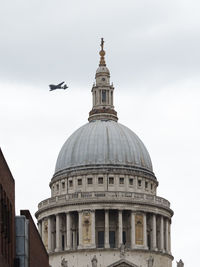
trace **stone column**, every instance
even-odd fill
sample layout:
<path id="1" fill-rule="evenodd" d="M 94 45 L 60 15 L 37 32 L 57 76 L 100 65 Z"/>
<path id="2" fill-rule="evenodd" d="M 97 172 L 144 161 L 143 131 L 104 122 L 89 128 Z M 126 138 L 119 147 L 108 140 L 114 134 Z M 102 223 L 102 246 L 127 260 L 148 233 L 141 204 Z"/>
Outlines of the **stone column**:
<path id="1" fill-rule="evenodd" d="M 164 251 L 164 229 L 163 216 L 161 216 L 160 225 L 160 250 L 163 251 Z"/>
<path id="2" fill-rule="evenodd" d="M 152 241 L 153 249 L 153 250 L 157 250 L 157 246 L 156 242 L 157 244 L 156 239 L 156 216 L 154 213 L 152 216 L 152 223 L 153 237 L 152 235 L 153 241 L 152 239 L 153 243 Z"/>
<path id="3" fill-rule="evenodd" d="M 77 231 L 75 230 L 73 230 L 73 249 L 75 250 L 77 247 Z"/>
<path id="4" fill-rule="evenodd" d="M 145 249 L 147 249 L 147 224 L 146 213 L 144 213 L 143 216 L 143 237 L 144 241 L 143 244 Z"/>
<path id="5" fill-rule="evenodd" d="M 41 220 L 39 221 L 38 222 L 38 229 L 41 239 L 42 237 L 42 224 Z"/>
<path id="6" fill-rule="evenodd" d="M 168 220 L 166 217 L 165 223 L 166 227 L 165 228 L 166 232 L 165 230 L 165 239 L 166 245 L 165 243 L 166 252 L 169 253 L 169 225 Z"/>
<path id="7" fill-rule="evenodd" d="M 71 215 L 68 211 L 68 213 L 66 213 L 66 243 L 65 241 L 66 245 L 66 250 L 70 250 L 71 248 L 72 243 L 72 239 L 71 224 Z"/>
<path id="8" fill-rule="evenodd" d="M 60 225 L 60 214 L 56 214 L 56 248 L 55 250 L 56 252 L 61 251 L 61 240 Z"/>
<path id="9" fill-rule="evenodd" d="M 52 219 L 50 215 L 48 218 L 48 252 L 52 252 Z"/>
<path id="10" fill-rule="evenodd" d="M 168 234 L 169 240 L 168 239 L 169 244 L 169 252 L 171 255 L 171 223 L 169 220 L 169 236 Z"/>
<path id="11" fill-rule="evenodd" d="M 96 248 L 96 244 L 95 233 L 95 210 L 92 210 L 91 213 L 91 246 L 94 248 Z"/>
<path id="12" fill-rule="evenodd" d="M 44 236 L 45 224 L 44 226 L 45 221 L 46 220 L 42 219 L 41 226 L 41 237 L 44 244 Z"/>
<path id="13" fill-rule="evenodd" d="M 79 237 L 78 235 L 79 239 L 79 244 L 78 248 L 81 249 L 82 247 L 82 238 L 83 240 L 82 235 L 82 211 L 79 211 L 78 214 L 78 229 Z M 74 237 L 73 239 L 73 244 L 74 242 Z"/>
<path id="14" fill-rule="evenodd" d="M 131 211 L 131 248 L 134 249 L 135 247 L 135 215 L 134 211 Z"/>
<path id="15" fill-rule="evenodd" d="M 123 228 L 122 215 L 122 210 L 118 210 L 118 247 L 120 248 L 123 242 L 122 237 L 122 236 L 123 230 L 122 232 Z"/>
<path id="16" fill-rule="evenodd" d="M 105 210 L 105 232 L 104 243 L 104 247 L 106 248 L 110 248 L 109 239 L 109 210 Z"/>

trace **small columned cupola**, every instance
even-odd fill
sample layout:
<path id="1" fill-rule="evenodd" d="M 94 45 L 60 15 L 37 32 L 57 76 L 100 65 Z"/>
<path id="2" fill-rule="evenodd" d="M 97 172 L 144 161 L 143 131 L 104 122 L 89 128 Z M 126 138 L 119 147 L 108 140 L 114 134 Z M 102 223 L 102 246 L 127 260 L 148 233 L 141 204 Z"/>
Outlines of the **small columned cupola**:
<path id="1" fill-rule="evenodd" d="M 113 84 L 110 84 L 110 74 L 109 70 L 106 66 L 105 57 L 104 45 L 104 41 L 102 37 L 101 39 L 101 49 L 99 53 L 100 57 L 100 61 L 98 69 L 97 69 L 95 77 L 96 83 L 94 83 L 91 92 L 92 92 L 93 100 L 93 105 L 92 109 L 89 114 L 89 121 L 102 120 L 112 120 L 116 121 L 118 120 L 117 116 L 117 112 L 114 110 L 113 99 L 113 95 L 114 89 Z"/>

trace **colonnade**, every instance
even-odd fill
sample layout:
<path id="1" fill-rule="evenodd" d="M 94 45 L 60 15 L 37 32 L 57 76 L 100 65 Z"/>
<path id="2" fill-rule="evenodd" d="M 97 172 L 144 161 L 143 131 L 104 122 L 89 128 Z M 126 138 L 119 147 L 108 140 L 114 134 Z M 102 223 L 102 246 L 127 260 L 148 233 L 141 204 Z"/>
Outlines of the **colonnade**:
<path id="1" fill-rule="evenodd" d="M 38 226 L 40 234 L 45 245 L 49 252 L 56 252 L 64 250 L 91 248 L 98 248 L 98 230 L 95 213 L 99 210 L 86 210 L 88 211 L 69 212 L 52 215 L 39 221 Z M 124 242 L 127 248 L 134 249 L 140 248 L 169 253 L 171 253 L 170 236 L 170 222 L 169 218 L 151 213 L 128 211 L 128 216 L 123 214 L 123 210 L 115 210 L 116 214 L 116 231 L 114 231 L 116 243 L 115 241 L 115 247 L 119 249 Z M 110 218 L 110 213 L 114 210 L 105 209 L 102 214 L 104 218 L 102 218 L 103 226 L 103 248 L 110 248 L 110 233 L 111 229 Z M 129 239 L 128 242 L 123 239 L 123 235 L 125 231 L 130 231 L 126 233 Z"/>

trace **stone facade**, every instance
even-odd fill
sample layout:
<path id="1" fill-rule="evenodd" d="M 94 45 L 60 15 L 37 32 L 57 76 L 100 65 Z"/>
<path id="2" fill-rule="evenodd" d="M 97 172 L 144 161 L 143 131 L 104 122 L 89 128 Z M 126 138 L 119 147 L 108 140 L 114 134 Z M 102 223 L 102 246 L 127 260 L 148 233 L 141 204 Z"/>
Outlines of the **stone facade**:
<path id="1" fill-rule="evenodd" d="M 113 99 L 114 86 L 110 83 L 110 73 L 105 63 L 103 47 L 104 43 L 102 39 L 100 55 L 100 63 L 96 73 L 96 82 L 92 88 L 93 107 L 89 115 L 89 123 L 74 133 L 63 146 L 57 161 L 55 173 L 50 183 L 51 197 L 39 203 L 36 215 L 38 222 L 39 231 L 45 246 L 49 253 L 51 266 L 86 267 L 132 266 L 139 267 L 153 266 L 160 267 L 172 267 L 171 242 L 171 218 L 173 214 L 168 200 L 157 196 L 158 182 L 153 172 L 151 161 L 148 152 L 139 138 L 130 130 L 124 126 L 118 126 L 117 112 L 114 110 Z"/>

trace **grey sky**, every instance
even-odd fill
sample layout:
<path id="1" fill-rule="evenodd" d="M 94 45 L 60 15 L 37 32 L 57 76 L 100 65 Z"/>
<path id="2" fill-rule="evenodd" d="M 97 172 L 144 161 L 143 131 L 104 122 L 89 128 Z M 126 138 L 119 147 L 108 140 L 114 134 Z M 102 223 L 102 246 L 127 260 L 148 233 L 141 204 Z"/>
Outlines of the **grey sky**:
<path id="1" fill-rule="evenodd" d="M 194 266 L 198 262 L 199 234 L 199 190 L 200 184 L 198 171 L 199 163 L 200 109 L 199 105 L 200 93 L 200 18 L 200 1 L 164 1 L 126 1 L 94 1 L 79 1 L 53 0 L 33 1 L 19 0 L 15 1 L 1 1 L 0 17 L 0 145 L 16 181 L 16 198 L 17 212 L 23 208 L 29 208 L 33 214 L 37 209 L 38 202 L 50 196 L 49 183 L 54 171 L 57 155 L 63 143 L 77 128 L 86 123 L 91 106 L 91 89 L 99 59 L 100 38 L 105 37 L 106 60 L 115 88 L 115 107 L 118 112 L 119 121 L 137 133 L 146 146 L 151 156 L 155 173 L 159 182 L 158 195 L 166 198 L 170 201 L 175 214 L 172 221 L 172 251 L 176 261 L 182 258 L 186 266 Z M 64 80 L 69 84 L 69 90 L 63 91 L 48 92 L 48 84 Z"/>

